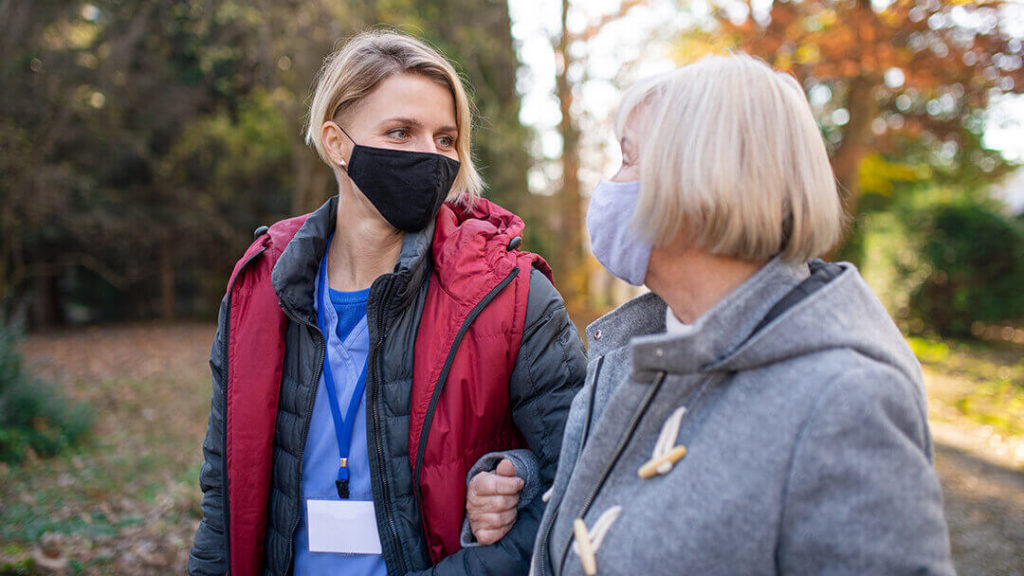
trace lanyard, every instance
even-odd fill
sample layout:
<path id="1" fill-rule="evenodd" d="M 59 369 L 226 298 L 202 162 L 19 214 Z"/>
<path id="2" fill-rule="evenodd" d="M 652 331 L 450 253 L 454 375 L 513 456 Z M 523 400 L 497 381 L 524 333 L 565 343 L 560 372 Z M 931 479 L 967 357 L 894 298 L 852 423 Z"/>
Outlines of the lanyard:
<path id="1" fill-rule="evenodd" d="M 326 309 L 327 273 L 326 266 L 327 252 L 326 249 L 320 268 L 318 326 L 324 338 L 325 346 L 323 369 L 324 384 L 327 392 L 339 450 L 339 469 L 336 482 L 339 498 L 346 500 L 349 496 L 348 482 L 349 478 L 348 460 L 354 424 L 360 403 L 364 394 L 366 379 L 366 362 L 358 380 L 346 411 L 344 421 L 341 416 L 328 350 L 328 334 L 325 328 Z"/>

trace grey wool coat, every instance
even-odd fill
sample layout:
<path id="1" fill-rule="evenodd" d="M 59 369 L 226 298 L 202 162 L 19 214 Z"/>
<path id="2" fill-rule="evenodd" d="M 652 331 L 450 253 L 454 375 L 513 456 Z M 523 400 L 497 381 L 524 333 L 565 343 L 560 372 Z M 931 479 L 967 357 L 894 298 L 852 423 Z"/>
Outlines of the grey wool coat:
<path id="1" fill-rule="evenodd" d="M 590 354 L 587 383 L 574 400 L 566 426 L 558 470 L 535 546 L 534 575 L 584 575 L 584 555 L 593 561 L 599 574 L 679 575 L 954 575 L 940 487 L 932 464 L 932 445 L 926 418 L 926 402 L 919 365 L 887 313 L 852 264 L 821 264 L 792 266 L 773 260 L 682 333 L 665 333 L 666 304 L 654 293 L 635 298 L 588 327 Z M 641 479 L 639 469 L 653 458 L 660 435 L 663 448 L 684 446 L 687 454 L 674 463 L 665 461 L 655 475 Z M 574 533 L 580 518 L 591 557 Z"/>

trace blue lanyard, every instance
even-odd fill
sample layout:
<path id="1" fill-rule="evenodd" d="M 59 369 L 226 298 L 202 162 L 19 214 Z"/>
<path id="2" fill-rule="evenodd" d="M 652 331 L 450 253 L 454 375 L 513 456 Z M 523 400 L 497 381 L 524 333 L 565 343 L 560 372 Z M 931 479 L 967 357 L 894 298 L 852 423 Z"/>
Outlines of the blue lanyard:
<path id="1" fill-rule="evenodd" d="M 329 339 L 325 328 L 326 308 L 327 272 L 326 268 L 327 254 L 326 249 L 320 268 L 318 326 L 324 338 L 325 348 L 323 368 L 323 374 L 325 386 L 329 399 L 330 407 L 339 450 L 339 468 L 336 484 L 339 497 L 346 500 L 349 496 L 348 483 L 349 479 L 348 458 L 350 450 L 354 422 L 365 390 L 367 361 L 364 366 L 348 405 L 345 418 L 342 420 L 337 398 L 337 393 L 332 373 L 331 364 L 327 348 Z"/>

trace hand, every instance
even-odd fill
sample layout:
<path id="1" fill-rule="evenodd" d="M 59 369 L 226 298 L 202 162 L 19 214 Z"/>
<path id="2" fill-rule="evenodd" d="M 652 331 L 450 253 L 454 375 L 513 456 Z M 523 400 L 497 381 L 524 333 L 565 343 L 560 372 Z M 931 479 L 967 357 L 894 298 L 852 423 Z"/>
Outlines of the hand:
<path id="1" fill-rule="evenodd" d="M 524 486 L 523 480 L 515 476 L 514 465 L 508 460 L 503 458 L 494 472 L 481 472 L 471 479 L 468 487 L 466 508 L 471 530 L 477 541 L 482 545 L 494 544 L 506 535 L 514 524 L 517 516 L 517 506 L 520 492 Z"/>

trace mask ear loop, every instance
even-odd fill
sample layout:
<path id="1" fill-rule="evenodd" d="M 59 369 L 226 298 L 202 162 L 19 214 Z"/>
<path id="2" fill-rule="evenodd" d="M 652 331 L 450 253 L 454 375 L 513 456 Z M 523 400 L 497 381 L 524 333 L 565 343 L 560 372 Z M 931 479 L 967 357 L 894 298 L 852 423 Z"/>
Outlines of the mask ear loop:
<path id="1" fill-rule="evenodd" d="M 334 122 L 335 124 L 352 143 L 356 146 L 359 146 L 352 137 L 345 130 L 338 122 Z M 339 163 L 342 168 L 347 169 L 348 162 L 343 160 Z"/>

